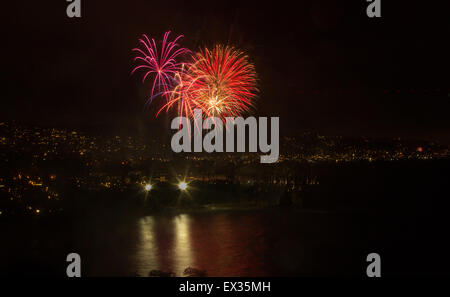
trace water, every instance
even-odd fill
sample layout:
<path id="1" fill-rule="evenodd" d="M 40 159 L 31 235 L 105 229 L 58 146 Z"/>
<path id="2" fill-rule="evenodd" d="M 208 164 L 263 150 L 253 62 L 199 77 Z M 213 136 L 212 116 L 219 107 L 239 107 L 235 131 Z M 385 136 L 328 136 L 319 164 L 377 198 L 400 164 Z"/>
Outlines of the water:
<path id="1" fill-rule="evenodd" d="M 439 273 L 438 266 L 434 264 L 433 255 L 428 255 L 425 261 L 409 262 L 415 253 L 429 252 L 431 240 L 437 240 L 427 232 L 422 232 L 417 227 L 423 220 L 415 215 L 399 220 L 397 215 L 355 213 L 311 212 L 277 209 L 260 211 L 234 211 L 120 218 L 112 217 L 93 218 L 62 223 L 56 223 L 51 221 L 16 225 L 2 228 L 2 233 L 8 240 L 6 245 L 2 244 L 1 252 L 2 274 L 65 275 L 65 256 L 72 252 L 80 253 L 82 260 L 82 273 L 86 276 L 147 276 L 150 270 L 170 271 L 181 277 L 185 269 L 191 267 L 206 270 L 208 276 L 287 276 L 310 275 L 345 275 L 364 276 L 367 264 L 365 258 L 369 252 L 377 252 L 382 255 L 384 271 L 389 274 L 423 272 Z M 444 250 L 448 246 L 438 242 L 435 246 Z"/>

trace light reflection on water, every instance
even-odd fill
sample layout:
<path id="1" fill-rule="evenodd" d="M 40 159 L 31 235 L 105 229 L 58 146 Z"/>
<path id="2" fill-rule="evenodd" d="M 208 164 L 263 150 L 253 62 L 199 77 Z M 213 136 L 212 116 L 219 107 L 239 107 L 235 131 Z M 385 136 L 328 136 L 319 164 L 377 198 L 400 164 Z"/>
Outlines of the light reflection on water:
<path id="1" fill-rule="evenodd" d="M 178 276 L 184 276 L 183 272 L 188 267 L 205 270 L 208 276 L 272 276 L 295 275 L 320 275 L 350 273 L 360 273 L 361 259 L 364 260 L 365 246 L 373 234 L 366 231 L 364 218 L 357 219 L 355 216 L 306 213 L 271 210 L 248 212 L 241 211 L 149 216 L 127 220 L 91 220 L 71 226 L 57 224 L 34 226 L 29 230 L 25 228 L 5 228 L 9 236 L 20 235 L 14 242 L 14 247 L 0 253 L 0 267 L 10 270 L 15 267 L 22 267 L 23 263 L 34 263 L 35 270 L 29 273 L 35 275 L 49 273 L 65 273 L 65 258 L 69 250 L 79 252 L 83 259 L 83 272 L 85 276 L 148 276 L 150 271 L 155 270 L 174 273 Z M 29 246 L 33 246 L 33 253 L 29 253 Z"/>
<path id="2" fill-rule="evenodd" d="M 180 215 L 174 218 L 175 230 L 175 242 L 173 250 L 174 256 L 174 261 L 176 264 L 174 271 L 179 276 L 182 269 L 192 265 L 193 260 L 192 256 L 190 230 L 190 218 L 186 215 Z"/>
<path id="3" fill-rule="evenodd" d="M 183 214 L 172 217 L 154 217 L 150 216 L 142 218 L 138 221 L 139 239 L 136 248 L 136 271 L 139 275 L 146 276 L 152 270 L 170 271 L 176 273 L 176 275 L 181 276 L 186 268 L 194 264 L 193 252 L 192 252 L 190 219 L 188 215 Z"/>
<path id="4" fill-rule="evenodd" d="M 141 261 L 137 261 L 136 266 L 136 272 L 140 275 L 144 275 L 148 274 L 148 270 L 150 265 L 155 265 L 152 263 L 157 263 L 158 254 L 156 248 L 155 237 L 153 234 L 153 229 L 154 221 L 153 217 L 146 217 L 139 220 L 138 224 L 139 240 L 137 244 L 136 259 L 142 259 Z M 151 269 L 160 269 L 158 267 Z"/>
<path id="5" fill-rule="evenodd" d="M 142 276 L 147 276 L 150 270 L 160 270 L 166 272 L 173 272 L 178 276 L 183 276 L 184 269 L 191 267 L 205 270 L 208 276 L 279 276 L 340 274 L 340 271 L 360 273 L 361 247 L 367 239 L 360 230 L 365 228 L 361 221 L 357 224 L 346 215 L 319 214 L 272 210 L 257 212 L 223 212 L 188 214 L 172 216 L 148 216 L 138 220 L 138 236 L 134 255 L 136 272 Z M 359 251 L 346 248 L 350 241 Z"/>
<path id="6" fill-rule="evenodd" d="M 241 214 L 217 213 L 213 214 L 199 214 L 195 215 L 185 214 L 174 216 L 148 216 L 138 220 L 138 238 L 135 253 L 135 264 L 137 275 L 147 276 L 150 270 L 158 270 L 166 272 L 173 272 L 178 276 L 183 276 L 184 269 L 191 267 L 206 270 L 209 276 L 231 276 L 264 275 L 268 273 L 265 267 L 269 259 L 267 257 L 273 241 L 273 230 L 265 230 L 267 222 L 261 221 L 260 216 Z"/>
<path id="7" fill-rule="evenodd" d="M 239 220 L 231 225 L 230 217 L 225 214 L 217 214 L 213 216 L 206 215 L 194 216 L 183 214 L 175 216 L 149 216 L 142 218 L 138 221 L 139 238 L 136 247 L 135 257 L 136 263 L 136 271 L 138 275 L 145 276 L 152 270 L 160 270 L 166 272 L 173 272 L 178 276 L 183 276 L 184 270 L 188 267 L 209 270 L 208 275 L 219 273 L 222 269 L 231 273 L 236 269 L 242 269 L 238 263 L 239 258 L 246 257 L 248 262 L 247 250 L 241 250 L 252 236 L 248 236 L 248 229 L 244 226 L 237 226 Z M 233 234 L 236 232 L 241 233 L 246 240 L 240 240 Z M 234 226 L 240 230 L 235 230 Z"/>

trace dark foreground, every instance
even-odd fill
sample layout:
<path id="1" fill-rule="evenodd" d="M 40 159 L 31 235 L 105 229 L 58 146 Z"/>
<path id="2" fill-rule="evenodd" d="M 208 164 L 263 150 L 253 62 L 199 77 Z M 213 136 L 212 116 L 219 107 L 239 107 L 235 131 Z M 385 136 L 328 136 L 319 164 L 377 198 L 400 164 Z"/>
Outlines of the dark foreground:
<path id="1" fill-rule="evenodd" d="M 151 270 L 170 271 L 181 277 L 186 267 L 193 267 L 205 270 L 208 276 L 276 276 L 309 275 L 346 275 L 365 276 L 366 259 L 367 253 L 376 252 L 382 256 L 384 275 L 446 274 L 449 261 L 445 256 L 449 246 L 446 239 L 447 218 L 433 216 L 429 213 L 403 214 L 400 220 L 398 214 L 382 215 L 371 213 L 348 213 L 302 212 L 291 210 L 266 210 L 262 211 L 245 211 L 149 216 L 136 219 L 101 218 L 80 222 L 43 222 L 12 227 L 2 231 L 1 273 L 9 275 L 44 275 L 65 276 L 65 256 L 71 252 L 78 252 L 82 258 L 83 276 L 147 276 Z"/>
<path id="2" fill-rule="evenodd" d="M 65 276 L 67 254 L 74 252 L 81 254 L 83 276 L 148 276 L 151 271 L 171 272 L 182 277 L 187 266 L 204 270 L 208 276 L 320 276 L 336 275 L 364 277 L 367 265 L 366 256 L 373 251 L 381 255 L 383 276 L 412 275 L 447 275 L 450 262 L 447 256 L 450 245 L 447 239 L 449 223 L 448 161 L 433 163 L 384 164 L 382 168 L 364 166 L 335 169 L 323 168 L 320 187 L 301 193 L 302 205 L 278 206 L 256 210 L 238 210 L 140 214 L 121 206 L 121 211 L 107 212 L 92 211 L 83 216 L 70 214 L 51 217 L 39 217 L 24 219 L 2 220 L 0 225 L 2 240 L 0 247 L 0 274 L 14 276 L 28 275 Z"/>

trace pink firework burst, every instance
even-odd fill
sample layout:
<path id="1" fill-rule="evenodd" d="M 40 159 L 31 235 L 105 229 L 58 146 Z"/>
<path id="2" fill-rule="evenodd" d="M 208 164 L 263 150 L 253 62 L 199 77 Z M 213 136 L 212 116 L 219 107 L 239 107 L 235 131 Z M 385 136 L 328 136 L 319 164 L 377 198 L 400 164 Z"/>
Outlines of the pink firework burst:
<path id="1" fill-rule="evenodd" d="M 157 42 L 152 37 L 151 41 L 144 33 L 139 40 L 140 48 L 134 48 L 132 51 L 136 53 L 134 60 L 137 64 L 131 73 L 133 74 L 138 71 L 142 72 L 142 84 L 146 81 L 147 78 L 153 79 L 152 87 L 149 100 L 148 99 L 147 104 L 151 103 L 154 98 L 160 95 L 165 97 L 170 91 L 174 83 L 174 77 L 180 70 L 183 63 L 176 61 L 181 57 L 179 56 L 191 52 L 187 49 L 182 47 L 176 42 L 184 36 L 180 35 L 171 41 L 169 39 L 170 31 L 166 31 L 164 35 L 160 48 L 158 48 Z"/>

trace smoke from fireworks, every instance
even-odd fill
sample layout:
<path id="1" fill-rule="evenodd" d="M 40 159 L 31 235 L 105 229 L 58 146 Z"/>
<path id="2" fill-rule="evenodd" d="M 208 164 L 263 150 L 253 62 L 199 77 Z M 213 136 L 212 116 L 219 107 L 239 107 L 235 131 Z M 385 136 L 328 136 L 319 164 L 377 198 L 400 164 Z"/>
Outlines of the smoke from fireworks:
<path id="1" fill-rule="evenodd" d="M 150 40 L 145 34 L 138 40 L 142 48 L 134 48 L 132 51 L 136 52 L 136 56 L 133 60 L 139 64 L 132 70 L 132 74 L 139 70 L 143 72 L 142 82 L 144 83 L 147 78 L 152 77 L 153 81 L 150 97 L 147 103 L 151 103 L 151 102 L 155 96 L 168 94 L 172 87 L 175 74 L 179 72 L 182 64 L 176 60 L 180 57 L 178 56 L 191 52 L 187 49 L 179 46 L 178 40 L 184 36 L 182 35 L 177 36 L 173 41 L 169 41 L 170 31 L 166 31 L 164 35 L 159 52 L 157 44 L 153 38 Z"/>

